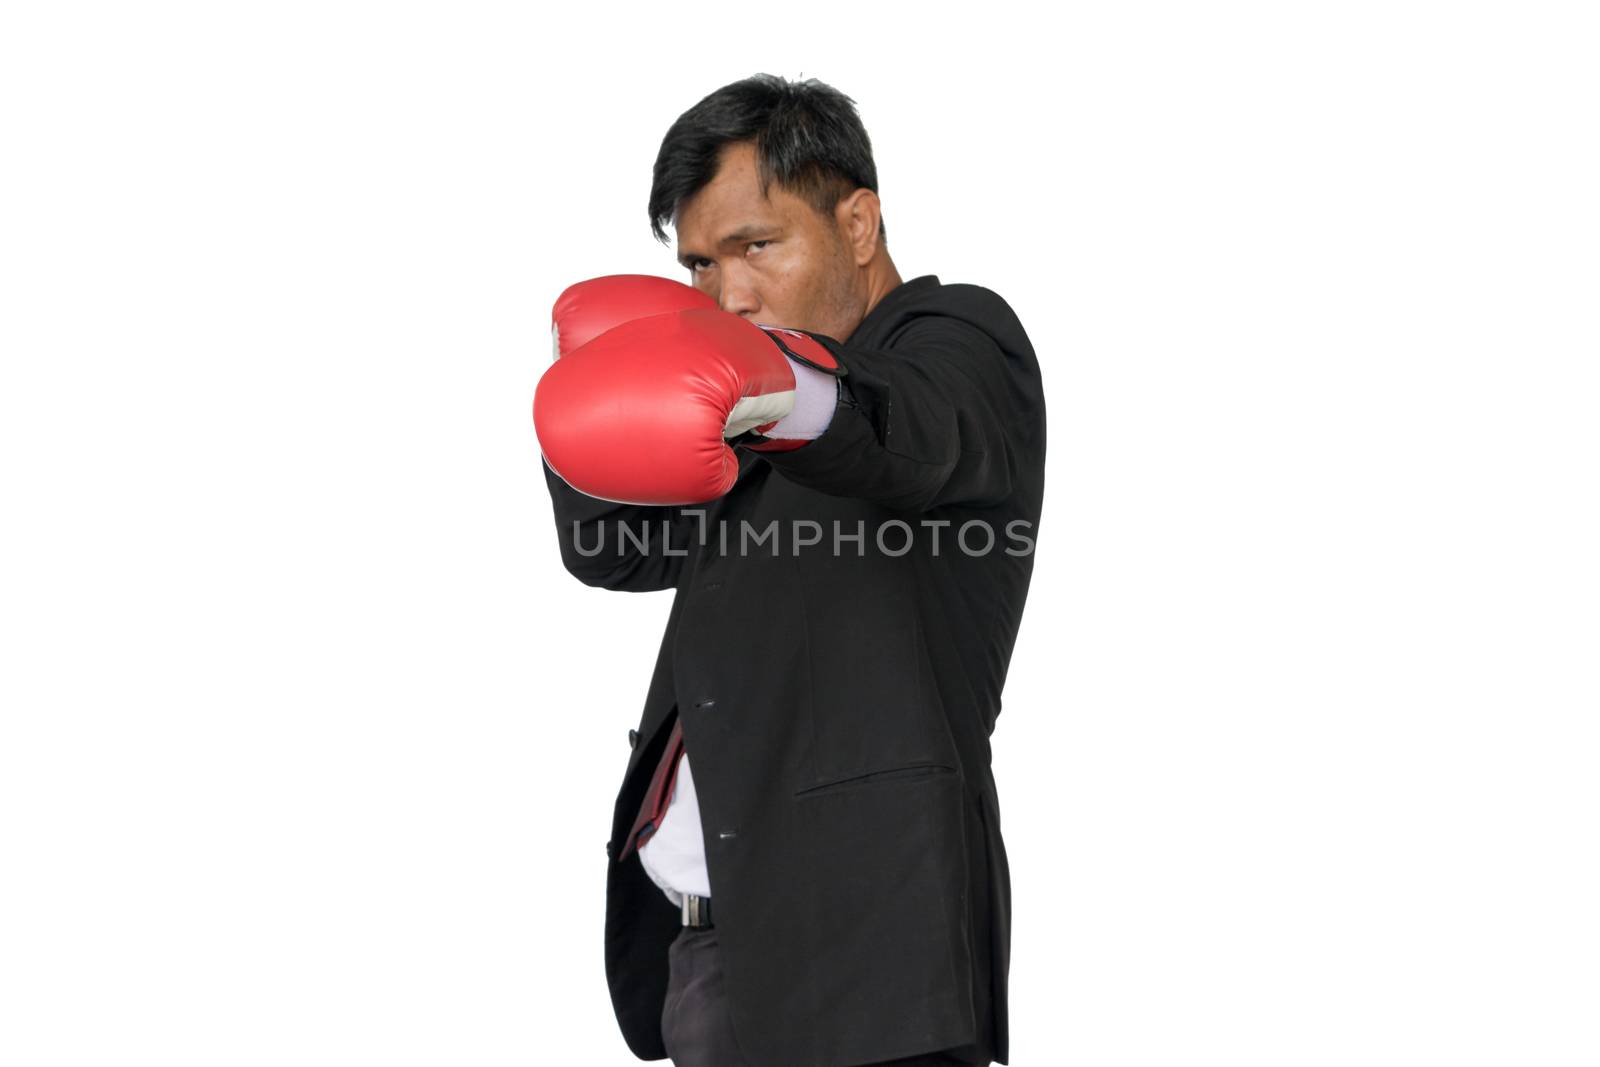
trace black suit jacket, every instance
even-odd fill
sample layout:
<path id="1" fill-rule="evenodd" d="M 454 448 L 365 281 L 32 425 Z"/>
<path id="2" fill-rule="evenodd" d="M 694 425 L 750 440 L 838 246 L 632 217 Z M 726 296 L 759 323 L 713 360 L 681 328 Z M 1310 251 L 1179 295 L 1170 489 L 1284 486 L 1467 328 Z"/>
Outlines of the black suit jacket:
<path id="1" fill-rule="evenodd" d="M 642 1060 L 666 1057 L 660 1025 L 668 974 L 667 945 L 680 932 L 680 914 L 632 856 L 616 861 L 676 715 L 692 757 L 716 924 L 735 1034 L 752 1064 L 768 1067 L 833 1067 L 967 1044 L 1006 1064 L 1010 886 L 989 744 L 1030 578 L 1043 488 L 1045 413 L 1038 363 L 1019 320 L 997 293 L 925 274 L 885 294 L 838 352 L 847 372 L 831 424 L 819 439 L 787 454 L 739 450 L 741 474 L 730 493 L 703 506 L 625 506 L 580 494 L 545 467 L 566 568 L 589 585 L 626 591 L 676 590 L 672 609 L 613 813 L 608 851 L 605 963 L 617 1020 L 629 1046 Z"/>

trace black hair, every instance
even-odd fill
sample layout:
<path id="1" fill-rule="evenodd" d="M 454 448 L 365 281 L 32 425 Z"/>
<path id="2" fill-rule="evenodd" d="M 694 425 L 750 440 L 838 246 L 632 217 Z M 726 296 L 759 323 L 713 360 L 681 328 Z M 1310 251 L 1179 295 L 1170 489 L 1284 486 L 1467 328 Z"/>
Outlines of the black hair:
<path id="1" fill-rule="evenodd" d="M 877 179 L 870 141 L 851 98 L 814 78 L 796 82 L 763 72 L 716 89 L 677 118 L 664 137 L 655 162 L 648 208 L 652 232 L 661 243 L 668 243 L 665 225 L 674 219 L 681 204 L 714 180 L 724 145 L 740 142 L 754 142 L 761 192 L 766 195 L 773 180 L 829 219 L 840 200 L 862 186 L 877 193 Z M 886 241 L 886 229 L 880 213 L 879 241 Z"/>

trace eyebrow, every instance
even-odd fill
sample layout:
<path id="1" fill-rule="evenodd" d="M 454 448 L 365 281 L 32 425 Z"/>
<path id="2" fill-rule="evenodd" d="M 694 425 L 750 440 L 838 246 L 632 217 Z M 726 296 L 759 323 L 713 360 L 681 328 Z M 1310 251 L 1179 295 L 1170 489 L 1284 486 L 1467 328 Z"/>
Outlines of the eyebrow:
<path id="1" fill-rule="evenodd" d="M 745 225 L 723 237 L 718 243 L 718 247 L 724 247 L 749 240 L 759 234 L 768 233 L 778 228 L 775 224 L 766 223 L 754 224 Z M 699 252 L 691 251 L 681 251 L 677 257 L 679 264 L 687 268 L 693 260 L 704 258 Z"/>

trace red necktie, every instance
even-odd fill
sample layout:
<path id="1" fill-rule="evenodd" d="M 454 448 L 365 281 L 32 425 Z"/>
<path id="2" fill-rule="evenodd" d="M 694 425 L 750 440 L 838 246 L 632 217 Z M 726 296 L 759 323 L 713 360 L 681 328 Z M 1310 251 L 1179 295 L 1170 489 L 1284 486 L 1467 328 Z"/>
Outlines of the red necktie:
<path id="1" fill-rule="evenodd" d="M 644 796 L 640 811 L 627 837 L 618 860 L 624 859 L 639 846 L 645 844 L 658 828 L 670 801 L 675 783 L 676 772 L 684 749 L 682 737 L 681 718 L 675 719 L 668 739 L 666 749 Z"/>

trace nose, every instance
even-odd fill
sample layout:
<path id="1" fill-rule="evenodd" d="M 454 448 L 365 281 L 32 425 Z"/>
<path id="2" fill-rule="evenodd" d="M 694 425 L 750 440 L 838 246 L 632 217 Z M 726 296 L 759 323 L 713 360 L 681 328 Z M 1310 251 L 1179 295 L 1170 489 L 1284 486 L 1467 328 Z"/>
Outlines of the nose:
<path id="1" fill-rule="evenodd" d="M 719 303 L 722 310 L 751 319 L 761 308 L 761 300 L 752 287 L 743 281 L 730 277 L 725 277 L 719 295 Z"/>

